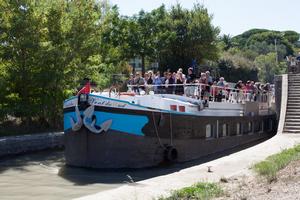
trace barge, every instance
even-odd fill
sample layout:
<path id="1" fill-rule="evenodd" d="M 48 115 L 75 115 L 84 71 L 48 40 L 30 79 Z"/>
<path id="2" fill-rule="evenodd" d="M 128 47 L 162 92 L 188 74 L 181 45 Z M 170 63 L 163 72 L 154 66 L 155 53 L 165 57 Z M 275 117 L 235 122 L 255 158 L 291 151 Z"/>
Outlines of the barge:
<path id="1" fill-rule="evenodd" d="M 64 104 L 65 159 L 67 164 L 73 166 L 97 168 L 140 168 L 158 165 L 163 162 L 185 162 L 243 145 L 275 135 L 277 128 L 276 114 L 273 108 L 272 96 L 269 92 L 253 98 L 249 93 L 227 88 L 219 88 L 226 93 L 218 102 L 213 98 L 207 99 L 190 97 L 172 94 L 156 94 L 152 91 L 145 93 L 138 94 L 131 92 L 122 93 L 116 92 L 91 93 L 78 95 L 67 99 Z M 186 85 L 183 87 L 191 87 L 201 91 L 201 84 Z"/>

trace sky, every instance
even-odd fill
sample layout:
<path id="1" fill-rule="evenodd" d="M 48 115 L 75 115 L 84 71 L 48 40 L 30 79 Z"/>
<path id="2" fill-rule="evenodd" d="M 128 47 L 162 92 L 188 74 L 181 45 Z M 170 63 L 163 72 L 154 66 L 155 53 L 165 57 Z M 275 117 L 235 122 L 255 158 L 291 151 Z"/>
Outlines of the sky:
<path id="1" fill-rule="evenodd" d="M 221 34 L 229 34 L 233 36 L 243 33 L 243 32 L 253 28 L 262 28 L 281 31 L 290 30 L 296 31 L 300 33 L 300 0 L 110 0 L 111 4 L 118 5 L 121 14 L 130 16 L 137 13 L 142 9 L 149 11 L 158 7 L 164 3 L 168 9 L 169 8 L 178 2 L 185 8 L 191 9 L 194 3 L 201 3 L 207 8 L 209 13 L 213 15 L 213 24 L 221 28 Z"/>

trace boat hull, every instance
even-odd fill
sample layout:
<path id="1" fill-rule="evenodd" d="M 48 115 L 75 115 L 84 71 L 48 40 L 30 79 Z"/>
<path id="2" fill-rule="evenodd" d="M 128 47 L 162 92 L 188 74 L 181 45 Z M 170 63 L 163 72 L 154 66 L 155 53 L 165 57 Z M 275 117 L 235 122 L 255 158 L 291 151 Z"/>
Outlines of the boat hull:
<path id="1" fill-rule="evenodd" d="M 221 117 L 211 116 L 200 116 L 181 113 L 175 113 L 156 111 L 115 108 L 103 106 L 95 106 L 93 115 L 97 125 L 99 125 L 98 130 L 103 121 L 111 120 L 112 122 L 108 130 L 94 133 L 83 125 L 78 131 L 72 130 L 68 124 L 65 124 L 65 150 L 66 164 L 74 166 L 97 168 L 139 168 L 155 166 L 165 161 L 178 162 L 184 162 L 200 158 L 212 154 L 223 151 L 272 136 L 276 133 L 276 118 L 275 114 L 260 116 L 225 116 Z M 74 117 L 76 111 L 75 107 L 71 107 L 64 110 L 65 123 L 71 115 Z M 82 113 L 84 109 L 80 111 Z"/>

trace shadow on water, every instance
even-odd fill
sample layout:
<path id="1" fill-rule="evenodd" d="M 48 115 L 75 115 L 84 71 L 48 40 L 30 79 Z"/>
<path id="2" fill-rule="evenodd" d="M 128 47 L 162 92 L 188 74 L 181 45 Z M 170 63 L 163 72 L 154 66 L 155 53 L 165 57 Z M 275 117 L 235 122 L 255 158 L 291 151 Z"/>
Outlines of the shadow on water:
<path id="1" fill-rule="evenodd" d="M 54 162 L 56 167 L 63 167 L 64 165 L 64 151 L 61 149 L 57 149 L 53 150 L 45 150 L 34 153 L 29 153 L 17 155 L 1 157 L 0 160 L 0 175 L 6 171 L 7 170 L 12 170 L 25 172 L 29 170 L 28 166 L 41 165 L 45 166 L 49 166 L 53 164 Z"/>
<path id="2" fill-rule="evenodd" d="M 271 138 L 268 138 L 254 142 L 219 153 L 207 156 L 200 159 L 182 163 L 172 164 L 164 164 L 160 166 L 140 169 L 94 169 L 75 167 L 65 166 L 67 165 L 62 166 L 59 173 L 59 176 L 72 182 L 76 185 L 83 185 L 99 183 L 106 184 L 114 184 L 129 183 L 133 183 L 147 179 L 176 172 L 181 170 L 187 168 L 201 164 L 221 157 L 226 156 L 250 147 L 260 143 Z"/>
<path id="3" fill-rule="evenodd" d="M 139 169 L 95 169 L 75 167 L 66 166 L 65 163 L 63 150 L 49 150 L 40 152 L 8 157 L 0 159 L 0 175 L 7 170 L 13 170 L 22 172 L 33 171 L 38 167 L 52 167 L 57 168 L 58 174 L 53 174 L 53 176 L 57 176 L 71 182 L 75 185 L 102 184 L 116 184 L 133 183 L 147 179 L 176 172 L 186 168 L 194 166 L 231 154 L 250 147 L 269 139 L 270 138 L 258 141 L 242 146 L 225 151 L 224 152 L 207 156 L 200 159 L 183 163 L 169 164 L 164 164 L 159 166 L 147 168 Z"/>

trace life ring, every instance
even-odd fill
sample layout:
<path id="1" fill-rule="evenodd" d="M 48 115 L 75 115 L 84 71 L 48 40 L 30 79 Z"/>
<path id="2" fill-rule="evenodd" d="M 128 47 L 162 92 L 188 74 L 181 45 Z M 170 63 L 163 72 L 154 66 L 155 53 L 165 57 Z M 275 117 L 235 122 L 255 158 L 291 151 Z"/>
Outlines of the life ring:
<path id="1" fill-rule="evenodd" d="M 175 162 L 177 160 L 178 156 L 178 151 L 172 146 L 167 146 L 164 152 L 164 155 L 165 161 L 171 162 Z"/>

